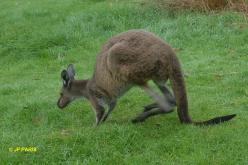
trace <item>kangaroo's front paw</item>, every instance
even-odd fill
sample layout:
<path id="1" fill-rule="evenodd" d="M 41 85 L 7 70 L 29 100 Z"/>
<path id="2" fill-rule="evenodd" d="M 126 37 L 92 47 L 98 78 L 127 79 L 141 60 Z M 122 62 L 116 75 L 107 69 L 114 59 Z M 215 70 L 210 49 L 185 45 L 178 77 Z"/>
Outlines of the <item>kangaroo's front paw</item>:
<path id="1" fill-rule="evenodd" d="M 106 121 L 105 120 L 109 117 L 108 116 L 107 114 L 103 116 L 101 120 L 102 123 Z"/>
<path id="2" fill-rule="evenodd" d="M 98 126 L 102 121 L 103 116 L 104 118 L 104 111 L 100 112 L 96 115 L 96 126 Z"/>

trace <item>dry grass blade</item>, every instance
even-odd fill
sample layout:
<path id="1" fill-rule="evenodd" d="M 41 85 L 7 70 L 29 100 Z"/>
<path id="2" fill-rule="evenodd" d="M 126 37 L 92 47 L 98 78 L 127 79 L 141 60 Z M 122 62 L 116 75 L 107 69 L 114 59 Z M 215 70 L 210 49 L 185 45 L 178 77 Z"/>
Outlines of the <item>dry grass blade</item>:
<path id="1" fill-rule="evenodd" d="M 231 0 L 229 0 L 228 5 L 231 10 L 242 12 L 246 14 L 247 16 L 248 12 L 248 2 L 244 0 L 237 1 Z"/>
<path id="2" fill-rule="evenodd" d="M 210 11 L 221 10 L 225 10 L 227 9 L 245 13 L 248 14 L 248 1 L 246 0 L 156 0 L 156 4 L 160 7 L 162 8 L 166 8 L 170 9 L 175 10 L 187 9 L 197 11 Z"/>

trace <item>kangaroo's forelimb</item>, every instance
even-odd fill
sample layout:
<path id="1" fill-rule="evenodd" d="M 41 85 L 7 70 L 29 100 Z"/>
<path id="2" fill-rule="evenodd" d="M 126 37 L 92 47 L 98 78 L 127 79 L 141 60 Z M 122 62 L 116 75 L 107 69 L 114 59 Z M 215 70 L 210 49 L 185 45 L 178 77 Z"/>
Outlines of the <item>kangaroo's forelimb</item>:
<path id="1" fill-rule="evenodd" d="M 91 102 L 94 112 L 95 110 L 96 118 L 96 125 L 97 127 L 100 123 L 104 115 L 105 109 L 104 107 L 98 100 L 95 96 L 91 96 L 89 99 L 90 103 Z"/>
<path id="2" fill-rule="evenodd" d="M 108 117 L 112 111 L 115 107 L 116 105 L 116 101 L 112 101 L 108 106 L 108 110 L 106 114 L 105 112 L 105 114 L 101 120 L 101 122 L 104 122 Z"/>

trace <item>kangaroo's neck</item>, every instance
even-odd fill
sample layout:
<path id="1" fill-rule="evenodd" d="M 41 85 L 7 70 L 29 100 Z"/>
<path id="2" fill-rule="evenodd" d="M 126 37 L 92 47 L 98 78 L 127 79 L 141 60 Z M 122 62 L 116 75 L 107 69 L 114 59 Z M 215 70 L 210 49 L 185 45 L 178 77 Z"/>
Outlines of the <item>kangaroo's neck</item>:
<path id="1" fill-rule="evenodd" d="M 71 91 L 73 94 L 74 95 L 80 97 L 84 97 L 88 98 L 89 97 L 88 88 L 87 90 L 87 85 L 89 80 L 87 79 L 85 80 L 73 80 L 71 83 Z"/>

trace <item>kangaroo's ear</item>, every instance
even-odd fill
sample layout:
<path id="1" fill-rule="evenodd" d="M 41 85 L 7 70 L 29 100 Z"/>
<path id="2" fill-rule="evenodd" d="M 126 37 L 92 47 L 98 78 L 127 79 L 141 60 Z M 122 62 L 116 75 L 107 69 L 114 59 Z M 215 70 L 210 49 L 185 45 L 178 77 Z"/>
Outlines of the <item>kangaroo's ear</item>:
<path id="1" fill-rule="evenodd" d="M 63 81 L 63 85 L 64 87 L 68 86 L 70 80 L 68 72 L 65 70 L 64 69 L 61 73 L 61 77 Z"/>
<path id="2" fill-rule="evenodd" d="M 67 68 L 67 72 L 69 77 L 69 79 L 73 80 L 75 75 L 75 70 L 73 64 L 69 64 Z"/>

